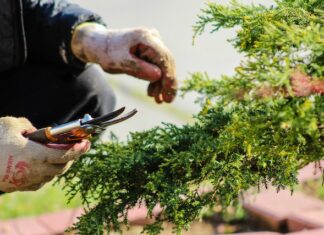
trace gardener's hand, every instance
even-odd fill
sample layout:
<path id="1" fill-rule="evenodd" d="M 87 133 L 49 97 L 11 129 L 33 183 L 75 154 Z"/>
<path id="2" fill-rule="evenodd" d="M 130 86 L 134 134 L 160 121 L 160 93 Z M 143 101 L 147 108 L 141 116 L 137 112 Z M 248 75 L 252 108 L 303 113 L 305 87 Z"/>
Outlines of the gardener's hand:
<path id="1" fill-rule="evenodd" d="M 156 30 L 143 28 L 132 29 L 110 30 L 101 25 L 93 23 L 84 23 L 77 27 L 73 35 L 72 42 L 72 50 L 75 56 L 82 61 L 100 64 L 104 70 L 110 73 L 124 73 L 146 80 L 150 82 L 148 89 L 148 95 L 154 97 L 157 103 L 173 101 L 176 95 L 177 84 L 176 79 L 175 63 L 171 54 L 160 38 L 159 34 Z"/>
<path id="2" fill-rule="evenodd" d="M 33 191 L 38 189 L 45 183 L 51 180 L 57 175 L 61 174 L 68 169 L 74 159 L 78 157 L 89 149 L 90 145 L 88 141 L 73 145 L 74 146 L 60 145 L 45 146 L 31 141 L 24 137 L 24 133 L 35 130 L 31 123 L 27 119 L 23 118 L 3 117 L 5 118 L 0 118 L 0 191 L 6 192 L 21 191 Z"/>

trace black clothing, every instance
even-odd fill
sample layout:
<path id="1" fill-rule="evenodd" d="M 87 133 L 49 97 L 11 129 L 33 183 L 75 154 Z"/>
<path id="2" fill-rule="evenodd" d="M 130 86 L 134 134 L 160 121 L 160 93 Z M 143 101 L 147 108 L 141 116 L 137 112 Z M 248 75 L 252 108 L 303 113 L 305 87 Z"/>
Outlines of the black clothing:
<path id="1" fill-rule="evenodd" d="M 26 59 L 32 63 L 53 64 L 65 64 L 61 53 L 65 54 L 67 60 L 67 64 L 73 67 L 82 67 L 84 64 L 79 61 L 73 56 L 70 46 L 71 38 L 73 29 L 82 22 L 96 22 L 104 24 L 100 16 L 88 10 L 82 8 L 75 4 L 72 4 L 65 0 L 0 0 L 0 72 L 2 72 L 22 65 Z M 2 74 L 0 74 L 0 78 L 3 78 Z"/>
<path id="2" fill-rule="evenodd" d="M 0 95 L 0 116 L 22 116 L 27 118 L 37 127 L 43 127 L 55 123 L 60 123 L 79 118 L 86 112 L 96 116 L 110 112 L 114 105 L 115 99 L 112 91 L 104 79 L 103 71 L 93 67 L 91 71 L 97 71 L 95 76 L 77 76 L 84 71 L 85 64 L 75 58 L 70 48 L 72 33 L 76 26 L 84 22 L 95 22 L 104 24 L 100 16 L 75 4 L 71 4 L 66 0 L 0 0 L 0 75 L 2 91 Z"/>
<path id="3" fill-rule="evenodd" d="M 116 101 L 115 96 L 108 84 L 106 75 L 100 67 L 96 65 L 89 66 L 82 72 L 78 69 L 67 69 L 59 66 L 47 65 L 27 65 L 14 71 L 5 72 L 1 82 L 3 90 L 0 94 L 0 117 L 9 115 L 18 117 L 22 116 L 28 118 L 36 128 L 40 128 L 63 123 L 80 118 L 86 113 L 88 113 L 95 117 L 105 114 L 114 110 Z M 5 193 L 0 191 L 0 195 Z"/>
<path id="4" fill-rule="evenodd" d="M 24 63 L 26 54 L 26 48 L 25 37 L 23 28 L 22 9 L 22 4 L 20 0 L 0 0 L 0 72 L 11 68 L 16 67 Z"/>
<path id="5" fill-rule="evenodd" d="M 106 75 L 99 66 L 95 65 L 90 66 L 82 72 L 78 69 L 67 69 L 62 67 L 50 65 L 27 65 L 14 71 L 6 72 L 1 80 L 2 91 L 0 94 L 0 117 L 6 116 L 25 117 L 28 119 L 38 128 L 44 127 L 55 124 L 59 124 L 80 118 L 85 114 L 88 113 L 95 117 L 111 112 L 114 108 L 116 99 L 112 90 L 109 86 Z"/>

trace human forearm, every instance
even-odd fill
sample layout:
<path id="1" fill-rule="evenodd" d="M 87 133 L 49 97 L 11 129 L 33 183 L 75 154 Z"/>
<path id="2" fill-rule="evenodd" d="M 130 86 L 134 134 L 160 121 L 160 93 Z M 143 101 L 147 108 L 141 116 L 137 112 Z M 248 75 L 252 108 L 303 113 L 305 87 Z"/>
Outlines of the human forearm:
<path id="1" fill-rule="evenodd" d="M 82 23 L 74 30 L 71 41 L 71 48 L 73 53 L 77 58 L 85 63 L 95 63 L 99 64 L 100 62 L 99 56 L 102 52 L 101 49 L 105 46 L 106 42 L 107 28 L 102 25 L 94 23 Z"/>
<path id="2" fill-rule="evenodd" d="M 23 0 L 24 20 L 27 42 L 28 56 L 27 60 L 34 62 L 47 62 L 57 64 L 68 64 L 72 66 L 83 66 L 83 63 L 76 59 L 71 51 L 70 44 L 73 29 L 83 22 L 97 22 L 103 24 L 101 18 L 96 14 L 75 4 L 73 4 L 65 0 Z"/>

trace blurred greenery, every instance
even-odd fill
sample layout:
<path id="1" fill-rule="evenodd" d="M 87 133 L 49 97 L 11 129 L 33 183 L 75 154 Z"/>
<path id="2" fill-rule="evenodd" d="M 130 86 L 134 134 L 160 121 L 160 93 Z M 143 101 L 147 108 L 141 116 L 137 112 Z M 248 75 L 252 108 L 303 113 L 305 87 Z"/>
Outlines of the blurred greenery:
<path id="1" fill-rule="evenodd" d="M 60 184 L 52 185 L 54 184 L 49 183 L 39 190 L 35 192 L 17 192 L 13 193 L 5 194 L 0 197 L 0 219 L 9 219 L 18 217 L 29 216 L 33 216 L 56 211 L 69 208 L 76 208 L 81 206 L 81 201 L 78 196 L 73 199 L 68 205 L 66 201 L 65 192 Z"/>
<path id="2" fill-rule="evenodd" d="M 300 185 L 299 190 L 307 194 L 307 195 L 314 196 L 319 199 L 324 200 L 324 190 L 323 179 L 318 179 L 314 180 L 311 180 L 307 181 Z"/>
<path id="3" fill-rule="evenodd" d="M 242 204 L 240 204 L 233 208 L 228 209 L 230 210 L 224 211 L 226 212 L 223 216 L 224 221 L 229 223 L 233 222 L 240 221 L 247 219 L 247 215 L 246 212 L 243 207 Z"/>

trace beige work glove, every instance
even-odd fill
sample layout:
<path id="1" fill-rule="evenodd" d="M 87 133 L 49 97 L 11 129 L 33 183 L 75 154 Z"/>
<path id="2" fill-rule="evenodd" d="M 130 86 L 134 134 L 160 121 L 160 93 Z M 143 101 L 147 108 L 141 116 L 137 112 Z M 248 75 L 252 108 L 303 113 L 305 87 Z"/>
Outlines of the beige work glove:
<path id="1" fill-rule="evenodd" d="M 70 167 L 72 161 L 88 150 L 90 146 L 89 142 L 87 141 L 72 146 L 62 145 L 51 145 L 46 146 L 29 140 L 23 136 L 24 133 L 35 130 L 31 123 L 26 118 L 3 117 L 5 118 L 0 118 L 0 191 L 4 192 L 23 191 L 33 191 L 38 189 L 45 183 L 51 180 L 57 175 L 61 174 Z"/>
<path id="2" fill-rule="evenodd" d="M 84 23 L 77 27 L 73 35 L 71 45 L 73 53 L 77 58 L 84 62 L 98 63 L 106 71 L 110 73 L 125 73 L 135 77 L 149 81 L 148 91 L 148 95 L 155 98 L 156 103 L 168 102 L 168 103 L 173 101 L 176 95 L 177 86 L 175 62 L 170 52 L 162 41 L 157 30 L 144 28 L 109 30 L 105 27 L 99 24 L 91 23 Z"/>

